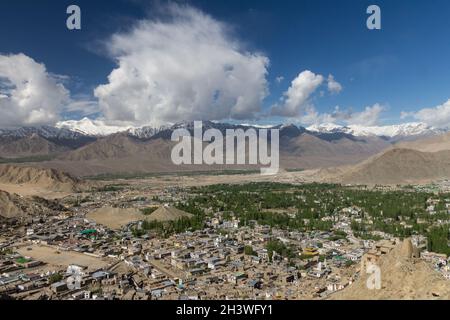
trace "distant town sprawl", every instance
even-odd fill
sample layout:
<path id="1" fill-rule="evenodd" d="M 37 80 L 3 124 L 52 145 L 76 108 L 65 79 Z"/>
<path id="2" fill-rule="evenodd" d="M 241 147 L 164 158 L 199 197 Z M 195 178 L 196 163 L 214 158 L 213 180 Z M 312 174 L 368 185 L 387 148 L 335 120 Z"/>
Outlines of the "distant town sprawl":
<path id="1" fill-rule="evenodd" d="M 409 255 L 428 265 L 430 270 L 450 286 L 449 254 L 450 194 L 440 186 L 412 187 L 362 187 L 330 184 L 295 184 L 266 182 L 185 187 L 165 185 L 150 185 L 144 180 L 113 182 L 91 190 L 72 194 L 59 200 L 59 206 L 42 214 L 1 220 L 0 290 L 1 296 L 16 299 L 303 299 L 325 299 L 345 290 L 364 276 L 368 261 L 375 262 L 404 239 L 410 239 L 414 249 Z M 431 290 L 430 297 L 438 295 Z M 76 287 L 72 282 L 75 275 Z"/>

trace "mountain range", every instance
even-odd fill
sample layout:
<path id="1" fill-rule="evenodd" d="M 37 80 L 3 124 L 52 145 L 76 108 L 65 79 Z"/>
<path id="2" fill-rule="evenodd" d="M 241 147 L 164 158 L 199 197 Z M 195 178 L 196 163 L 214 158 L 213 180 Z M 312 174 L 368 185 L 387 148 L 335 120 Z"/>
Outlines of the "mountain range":
<path id="1" fill-rule="evenodd" d="M 444 134 L 422 138 L 412 141 L 403 141 L 392 145 L 378 154 L 374 155 L 355 165 L 337 166 L 339 167 L 321 169 L 317 175 L 321 181 L 344 183 L 348 184 L 383 185 L 410 184 L 427 183 L 450 179 L 450 133 L 444 133 Z"/>
<path id="2" fill-rule="evenodd" d="M 88 176 L 113 173 L 145 173 L 191 171 L 223 170 L 231 168 L 223 165 L 215 165 L 175 166 L 170 159 L 171 150 L 175 143 L 170 140 L 173 130 L 183 128 L 193 132 L 193 122 L 183 122 L 172 125 L 155 128 L 149 127 L 105 128 L 104 122 L 85 120 L 59 123 L 57 127 L 20 128 L 13 130 L 0 130 L 0 157 L 2 162 L 25 162 L 29 165 L 47 168 L 55 168 L 77 176 Z M 404 157 L 411 157 L 418 166 L 430 167 L 430 163 L 439 162 L 446 168 L 446 148 L 445 131 L 433 128 L 420 123 L 409 123 L 401 125 L 378 127 L 346 126 L 327 124 L 305 128 L 291 124 L 279 125 L 272 127 L 280 130 L 280 166 L 285 169 L 307 169 L 351 166 L 352 170 L 347 170 L 344 175 L 342 168 L 338 170 L 341 181 L 352 181 L 364 183 L 374 181 L 373 177 L 383 177 L 379 168 L 385 168 L 379 163 L 387 163 L 386 166 L 394 171 L 391 175 L 395 181 L 396 173 L 402 172 L 392 162 L 397 159 L 401 159 L 404 168 L 409 163 Z M 203 130 L 214 128 L 224 133 L 228 129 L 247 129 L 253 126 L 204 121 Z M 425 172 L 423 176 L 418 173 L 417 178 L 436 175 Z M 441 154 L 421 155 L 430 152 L 441 151 Z M 401 153 L 392 150 L 401 148 L 408 151 Z M 253 168 L 243 165 L 232 169 Z M 437 176 L 448 171 L 437 171 Z M 435 149 L 427 148 L 431 142 Z M 411 166 L 408 170 L 417 173 Z M 415 161 L 421 158 L 423 163 Z"/>
<path id="3" fill-rule="evenodd" d="M 402 139 L 412 137 L 441 134 L 447 131 L 443 129 L 435 128 L 424 123 L 418 122 L 412 122 L 397 125 L 375 126 L 350 125 L 345 126 L 332 123 L 316 124 L 303 129 L 311 132 L 332 134 L 333 133 L 343 133 L 359 137 L 372 136 L 384 137 L 388 139 Z M 132 135 L 141 138 L 148 138 L 162 130 L 184 126 L 188 126 L 191 122 L 183 122 L 172 125 L 157 127 L 146 126 L 138 127 L 128 126 L 128 127 L 108 125 L 103 120 L 93 120 L 85 118 L 78 121 L 70 120 L 57 123 L 56 127 L 60 129 L 64 129 L 68 131 L 80 133 L 89 136 L 106 136 L 114 133 L 123 132 L 128 132 Z M 272 126 L 268 125 L 263 126 L 255 125 L 241 124 L 242 127 L 250 127 L 263 128 L 280 127 L 283 125 L 276 125 Z M 224 125 L 216 122 L 217 126 Z"/>
<path id="4" fill-rule="evenodd" d="M 412 123 L 408 123 L 396 125 L 380 126 L 367 126 L 355 125 L 343 126 L 330 123 L 310 126 L 307 129 L 312 132 L 329 133 L 344 133 L 360 137 L 373 136 L 383 137 L 391 141 L 395 141 L 414 138 L 441 134 L 446 132 L 447 130 L 440 129 L 429 126 L 426 123 L 414 122 Z"/>

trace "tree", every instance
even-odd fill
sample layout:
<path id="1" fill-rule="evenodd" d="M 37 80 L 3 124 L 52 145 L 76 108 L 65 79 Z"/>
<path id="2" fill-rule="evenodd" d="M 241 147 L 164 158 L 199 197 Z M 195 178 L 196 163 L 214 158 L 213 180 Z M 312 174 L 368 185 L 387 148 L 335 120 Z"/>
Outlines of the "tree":
<path id="1" fill-rule="evenodd" d="M 245 255 L 256 256 L 257 254 L 254 250 L 252 246 L 245 246 L 244 249 L 244 253 Z"/>
<path id="2" fill-rule="evenodd" d="M 450 256 L 450 247 L 448 246 L 449 238 L 449 227 L 447 226 L 443 226 L 441 227 L 436 227 L 430 230 L 428 234 L 428 250 L 433 252 L 446 254 Z"/>
<path id="3" fill-rule="evenodd" d="M 60 281 L 64 278 L 63 277 L 62 275 L 58 273 L 56 273 L 52 274 L 49 278 L 49 283 L 52 284 Z"/>

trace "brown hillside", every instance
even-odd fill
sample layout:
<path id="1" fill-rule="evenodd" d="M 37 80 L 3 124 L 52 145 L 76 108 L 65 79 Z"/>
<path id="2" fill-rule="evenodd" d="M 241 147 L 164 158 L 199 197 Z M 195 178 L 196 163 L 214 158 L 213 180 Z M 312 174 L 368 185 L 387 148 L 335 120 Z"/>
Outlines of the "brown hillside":
<path id="1" fill-rule="evenodd" d="M 369 289 L 367 286 L 367 280 L 370 275 L 365 272 L 361 272 L 360 278 L 354 283 L 342 291 L 333 294 L 330 298 L 340 300 L 379 300 L 402 299 L 450 299 L 450 282 L 437 272 L 426 262 L 418 258 L 411 258 L 411 250 L 412 246 L 409 239 L 402 244 L 398 244 L 391 252 L 384 256 L 382 256 L 377 264 L 381 270 L 381 289 Z"/>
<path id="2" fill-rule="evenodd" d="M 57 145 L 47 140 L 36 134 L 30 136 L 17 139 L 13 137 L 0 137 L 0 157 L 5 158 L 27 157 L 32 156 L 46 155 L 50 155 L 56 153 L 63 152 L 69 150 L 69 148 Z"/>
<path id="3" fill-rule="evenodd" d="M 404 142 L 394 145 L 399 148 L 403 148 L 412 149 L 424 152 L 435 152 L 447 150 L 450 150 L 450 133 L 430 137 L 414 141 Z"/>
<path id="4" fill-rule="evenodd" d="M 117 133 L 98 140 L 92 143 L 70 152 L 63 154 L 57 158 L 61 160 L 76 161 L 103 160 L 110 159 L 121 159 L 126 157 L 130 157 L 143 152 L 146 150 L 146 145 L 138 140 L 128 136 L 123 133 Z"/>
<path id="5" fill-rule="evenodd" d="M 20 216 L 24 214 L 24 211 L 20 208 L 19 201 L 19 197 L 16 196 L 0 190 L 0 216 L 7 219 Z"/>
<path id="6" fill-rule="evenodd" d="M 367 184 L 371 185 L 376 184 L 397 184 L 420 183 L 430 182 L 437 179 L 450 178 L 450 151 L 443 151 L 431 153 L 407 149 L 394 148 L 387 151 L 347 170 L 343 174 L 334 178 L 343 183 L 363 184 Z"/>
<path id="7" fill-rule="evenodd" d="M 0 218 L 8 220 L 15 219 L 29 218 L 44 214 L 53 214 L 59 212 L 64 209 L 60 205 L 53 201 L 49 201 L 38 197 L 28 198 L 24 198 L 19 196 L 15 194 L 11 194 L 7 192 L 0 190 Z"/>
<path id="8" fill-rule="evenodd" d="M 185 217 L 186 218 L 191 218 L 192 214 L 183 211 L 173 207 L 166 206 L 162 206 L 152 213 L 150 215 L 146 220 L 151 221 L 158 221 L 162 222 L 169 221 L 173 221 L 178 220 Z"/>
<path id="9" fill-rule="evenodd" d="M 55 191 L 68 192 L 78 191 L 82 186 L 82 182 L 79 180 L 65 173 L 55 169 L 44 169 L 40 168 L 5 165 L 0 165 L 0 183 L 4 184 L 21 185 L 35 185 L 41 188 Z"/>

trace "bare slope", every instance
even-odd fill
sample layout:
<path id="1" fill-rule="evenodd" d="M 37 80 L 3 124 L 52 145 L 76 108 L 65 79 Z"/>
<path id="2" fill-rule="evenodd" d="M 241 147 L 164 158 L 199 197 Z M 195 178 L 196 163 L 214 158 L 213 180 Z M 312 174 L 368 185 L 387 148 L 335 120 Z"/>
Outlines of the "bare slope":
<path id="1" fill-rule="evenodd" d="M 446 150 L 450 150 L 450 133 L 430 137 L 414 141 L 404 142 L 399 143 L 394 146 L 399 148 L 403 148 L 412 149 L 424 152 L 436 152 Z"/>
<path id="2" fill-rule="evenodd" d="M 407 149 L 394 148 L 348 169 L 336 179 L 343 183 L 374 184 L 397 184 L 420 183 L 426 183 L 437 179 L 450 178 L 450 151 L 443 151 L 430 153 Z"/>
<path id="3" fill-rule="evenodd" d="M 391 185 L 398 184 L 428 183 L 433 181 L 450 178 L 450 133 L 440 135 L 421 139 L 413 141 L 403 142 L 399 143 L 368 159 L 354 166 L 343 166 L 332 169 L 321 170 L 317 180 L 354 184 L 366 184 L 370 185 L 377 184 Z"/>
<path id="4" fill-rule="evenodd" d="M 112 229 L 118 229 L 128 224 L 128 223 L 142 220 L 146 217 L 137 209 L 133 208 L 124 208 L 103 207 L 87 214 L 87 218 L 92 220 L 98 223 L 106 226 Z"/>
<path id="5" fill-rule="evenodd" d="M 36 134 L 33 134 L 30 136 L 18 138 L 14 137 L 0 137 L 0 157 L 5 158 L 10 158 L 25 157 L 36 156 L 49 155 L 69 150 L 69 148 L 62 146 L 56 144 Z"/>
<path id="6" fill-rule="evenodd" d="M 159 208 L 151 214 L 150 215 L 146 220 L 151 221 L 158 221 L 162 222 L 169 221 L 173 221 L 178 220 L 182 218 L 191 218 L 192 214 L 183 211 L 173 207 L 166 206 L 162 206 Z"/>
<path id="7" fill-rule="evenodd" d="M 219 165 L 186 165 L 178 166 L 173 164 L 171 158 L 171 152 L 175 143 L 165 137 L 142 140 L 128 136 L 125 132 L 105 137 L 81 148 L 62 154 L 56 160 L 35 164 L 40 166 L 62 170 L 78 176 L 85 176 L 109 173 L 132 173 L 196 171 L 235 169 L 255 169 L 260 167 L 245 165 L 233 166 Z M 327 167 L 345 164 L 354 164 L 387 148 L 390 144 L 379 138 L 356 138 L 346 135 L 337 135 L 331 134 L 318 136 L 305 132 L 288 132 L 280 138 L 280 164 L 282 168 L 312 168 Z"/>
<path id="8" fill-rule="evenodd" d="M 283 168 L 300 168 L 307 169 L 336 166 L 350 164 L 355 164 L 388 148 L 390 144 L 382 139 L 375 137 L 356 138 L 345 134 L 325 134 L 317 136 L 309 133 L 304 133 L 300 135 L 292 138 L 284 137 L 280 138 L 280 163 Z"/>
<path id="9" fill-rule="evenodd" d="M 422 260 L 411 257 L 407 249 L 410 244 L 409 240 L 405 240 L 404 244 L 400 244 L 385 256 L 382 256 L 378 264 L 381 270 L 381 289 L 368 289 L 367 282 L 369 275 L 364 272 L 361 273 L 361 277 L 354 283 L 342 291 L 332 295 L 330 299 L 347 300 L 367 300 L 371 299 L 376 300 L 403 299 L 450 299 L 450 282 L 444 279 L 443 276 L 434 271 L 429 264 Z"/>
<path id="10" fill-rule="evenodd" d="M 0 165 L 0 184 L 20 185 L 35 186 L 44 189 L 61 192 L 72 192 L 80 190 L 83 185 L 80 180 L 56 169 L 46 169 L 22 166 Z"/>
<path id="11" fill-rule="evenodd" d="M 20 202 L 19 200 L 20 198 L 15 195 L 12 195 L 4 191 L 0 191 L 0 216 L 4 218 L 11 218 L 20 216 L 24 214 L 25 212 L 21 208 Z"/>
<path id="12" fill-rule="evenodd" d="M 8 219 L 12 219 L 24 217 L 24 218 L 34 216 L 40 215 L 44 213 L 50 214 L 59 211 L 64 209 L 57 203 L 53 201 L 49 201 L 38 197 L 28 198 L 24 198 L 19 196 L 15 194 L 11 194 L 7 192 L 0 190 L 0 218 Z"/>
<path id="13" fill-rule="evenodd" d="M 137 154 L 145 152 L 146 148 L 146 144 L 134 138 L 129 136 L 125 133 L 118 133 L 99 139 L 94 142 L 80 148 L 64 154 L 58 157 L 60 160 L 73 161 L 105 160 L 108 159 L 120 159 L 133 156 Z"/>

